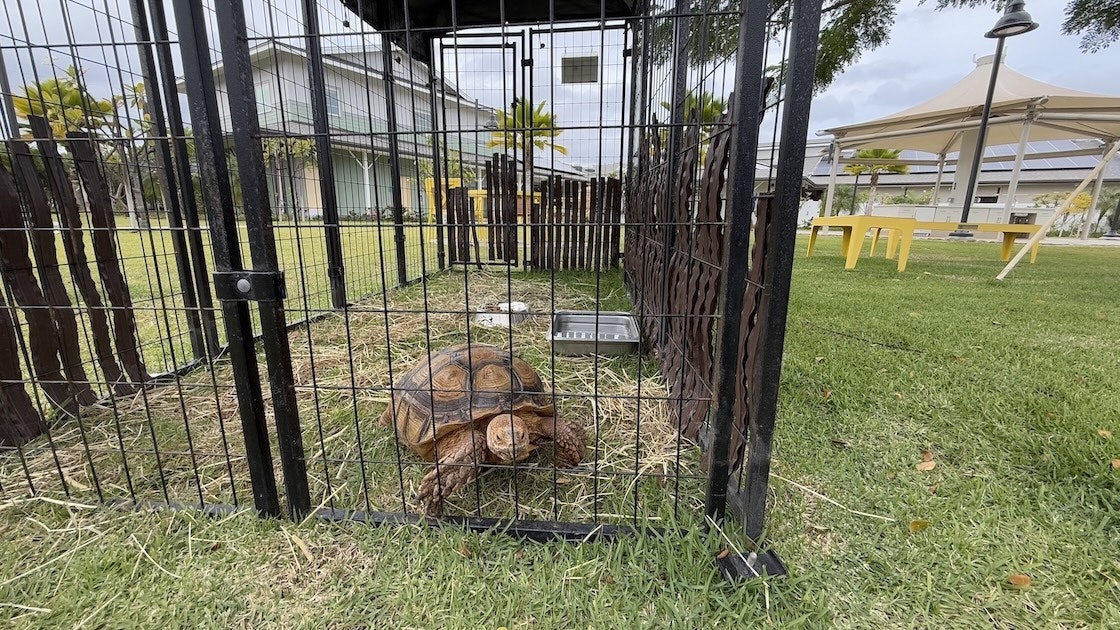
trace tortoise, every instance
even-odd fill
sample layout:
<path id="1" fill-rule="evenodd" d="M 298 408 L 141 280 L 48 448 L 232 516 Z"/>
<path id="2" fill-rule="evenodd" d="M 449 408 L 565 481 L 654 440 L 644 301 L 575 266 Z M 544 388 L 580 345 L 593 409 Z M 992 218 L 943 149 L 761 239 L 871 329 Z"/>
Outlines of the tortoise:
<path id="1" fill-rule="evenodd" d="M 578 424 L 556 417 L 555 408 L 537 373 L 528 363 L 495 346 L 478 343 L 453 345 L 429 356 L 399 378 L 392 393 L 392 401 L 380 419 L 384 426 L 396 426 L 398 440 L 426 461 L 438 462 L 422 479 L 418 499 L 427 516 L 436 517 L 442 515 L 443 503 L 452 493 L 474 480 L 483 465 L 506 465 L 526 460 L 543 442 L 554 441 L 557 466 L 571 467 L 581 463 L 586 433 Z"/>

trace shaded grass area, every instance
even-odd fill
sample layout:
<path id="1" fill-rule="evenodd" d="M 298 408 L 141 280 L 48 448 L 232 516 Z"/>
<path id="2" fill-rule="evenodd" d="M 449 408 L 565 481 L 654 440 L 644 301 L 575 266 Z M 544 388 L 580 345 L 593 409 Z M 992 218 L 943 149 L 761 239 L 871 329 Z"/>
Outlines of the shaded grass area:
<path id="1" fill-rule="evenodd" d="M 1120 394 L 1113 383 L 1120 372 L 1120 254 L 1106 248 L 1043 248 L 1038 265 L 1021 265 L 1006 283 L 997 283 L 998 245 L 918 241 L 904 275 L 883 259 L 861 260 L 856 271 L 843 272 L 838 239 L 825 239 L 812 259 L 797 258 L 777 435 L 767 537 L 790 567 L 793 577 L 733 588 L 719 582 L 710 558 L 728 543 L 718 535 L 566 545 L 523 544 L 505 537 L 340 525 L 302 526 L 237 517 L 219 521 L 188 514 L 135 514 L 8 499 L 0 508 L 0 576 L 0 617 L 21 625 L 125 625 L 155 621 L 192 625 L 468 627 L 702 627 L 756 624 L 862 627 L 1108 627 L 1120 622 L 1120 555 L 1115 551 L 1120 515 L 1120 473 L 1109 462 L 1120 457 Z M 1030 576 L 1031 586 L 1019 589 L 1008 583 L 1012 573 Z M 890 518 L 893 522 L 855 514 L 849 509 Z"/>

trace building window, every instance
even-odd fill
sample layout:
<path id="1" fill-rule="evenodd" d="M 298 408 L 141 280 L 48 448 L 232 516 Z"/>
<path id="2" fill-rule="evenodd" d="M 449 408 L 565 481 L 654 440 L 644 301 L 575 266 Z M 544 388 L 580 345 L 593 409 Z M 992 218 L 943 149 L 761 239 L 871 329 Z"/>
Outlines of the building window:
<path id="1" fill-rule="evenodd" d="M 273 102 L 271 86 L 268 82 L 255 85 L 255 98 L 257 103 L 258 111 L 264 113 L 272 111 Z"/>
<path id="2" fill-rule="evenodd" d="M 325 91 L 326 99 L 326 109 L 328 114 L 337 116 L 341 114 L 341 103 L 339 90 L 336 88 L 327 87 Z"/>
<path id="3" fill-rule="evenodd" d="M 562 84 L 585 83 L 596 83 L 598 79 L 599 60 L 597 56 L 582 56 L 578 57 L 566 57 L 562 59 Z"/>

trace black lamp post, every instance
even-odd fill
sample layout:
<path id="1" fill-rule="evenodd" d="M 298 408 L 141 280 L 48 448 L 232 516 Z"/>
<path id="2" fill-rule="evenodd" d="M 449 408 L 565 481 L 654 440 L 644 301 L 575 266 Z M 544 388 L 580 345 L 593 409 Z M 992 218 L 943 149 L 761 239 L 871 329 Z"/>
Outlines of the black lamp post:
<path id="1" fill-rule="evenodd" d="M 1003 51 L 1005 38 L 1029 32 L 1039 27 L 1025 9 L 1025 0 L 1011 0 L 1007 5 L 1004 13 L 991 30 L 984 34 L 986 38 L 995 38 L 997 42 L 990 79 L 981 117 L 975 153 L 964 195 L 960 224 L 967 223 L 979 172 L 981 168 L 991 107 Z M 972 233 L 961 225 L 949 236 L 960 237 L 971 237 Z"/>

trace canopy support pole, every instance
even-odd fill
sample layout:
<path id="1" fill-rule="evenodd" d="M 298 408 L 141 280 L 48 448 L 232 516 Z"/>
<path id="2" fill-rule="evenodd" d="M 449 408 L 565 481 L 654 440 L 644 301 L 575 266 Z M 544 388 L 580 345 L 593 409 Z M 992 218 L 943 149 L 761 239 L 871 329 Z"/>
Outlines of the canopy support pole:
<path id="1" fill-rule="evenodd" d="M 938 170 L 933 190 L 933 194 L 931 200 L 932 205 L 938 205 L 940 202 L 940 193 L 946 158 L 946 153 L 942 152 L 939 156 Z"/>
<path id="2" fill-rule="evenodd" d="M 826 202 L 824 212 L 824 216 L 832 216 L 836 186 L 840 155 L 840 144 L 838 140 L 834 140 L 832 145 L 831 166 L 826 196 Z"/>
<path id="3" fill-rule="evenodd" d="M 1009 184 L 1004 208 L 1005 214 L 1005 221 L 1010 221 L 1010 214 L 1015 201 L 1019 179 L 1029 136 L 1031 126 L 1034 120 L 1033 114 L 1024 123 L 1019 142 L 1017 147 L 1015 160 Z"/>
<path id="4" fill-rule="evenodd" d="M 1120 149 L 1120 142 L 1113 142 L 1102 160 L 1082 181 L 1068 196 L 1065 202 L 1051 217 L 1024 245 L 1008 263 L 1002 271 L 997 275 L 996 279 L 1002 281 L 1022 259 L 1030 249 L 1047 236 L 1047 234 L 1056 221 L 1067 212 L 1075 197 L 1081 193 L 1088 185 L 1088 183 L 1098 176 Z"/>
<path id="5" fill-rule="evenodd" d="M 1094 212 L 1098 203 L 1102 189 L 1105 173 L 1103 167 L 1095 180 L 1090 206 L 1086 209 L 1084 221 L 1080 233 L 1080 239 L 1085 240 L 1089 238 L 1092 226 L 1099 222 L 1100 217 L 1103 213 L 1097 215 L 1096 220 L 1093 220 Z M 1104 151 L 1107 152 L 1111 146 L 1106 145 Z M 1102 159 L 1105 154 L 1102 153 Z"/>

